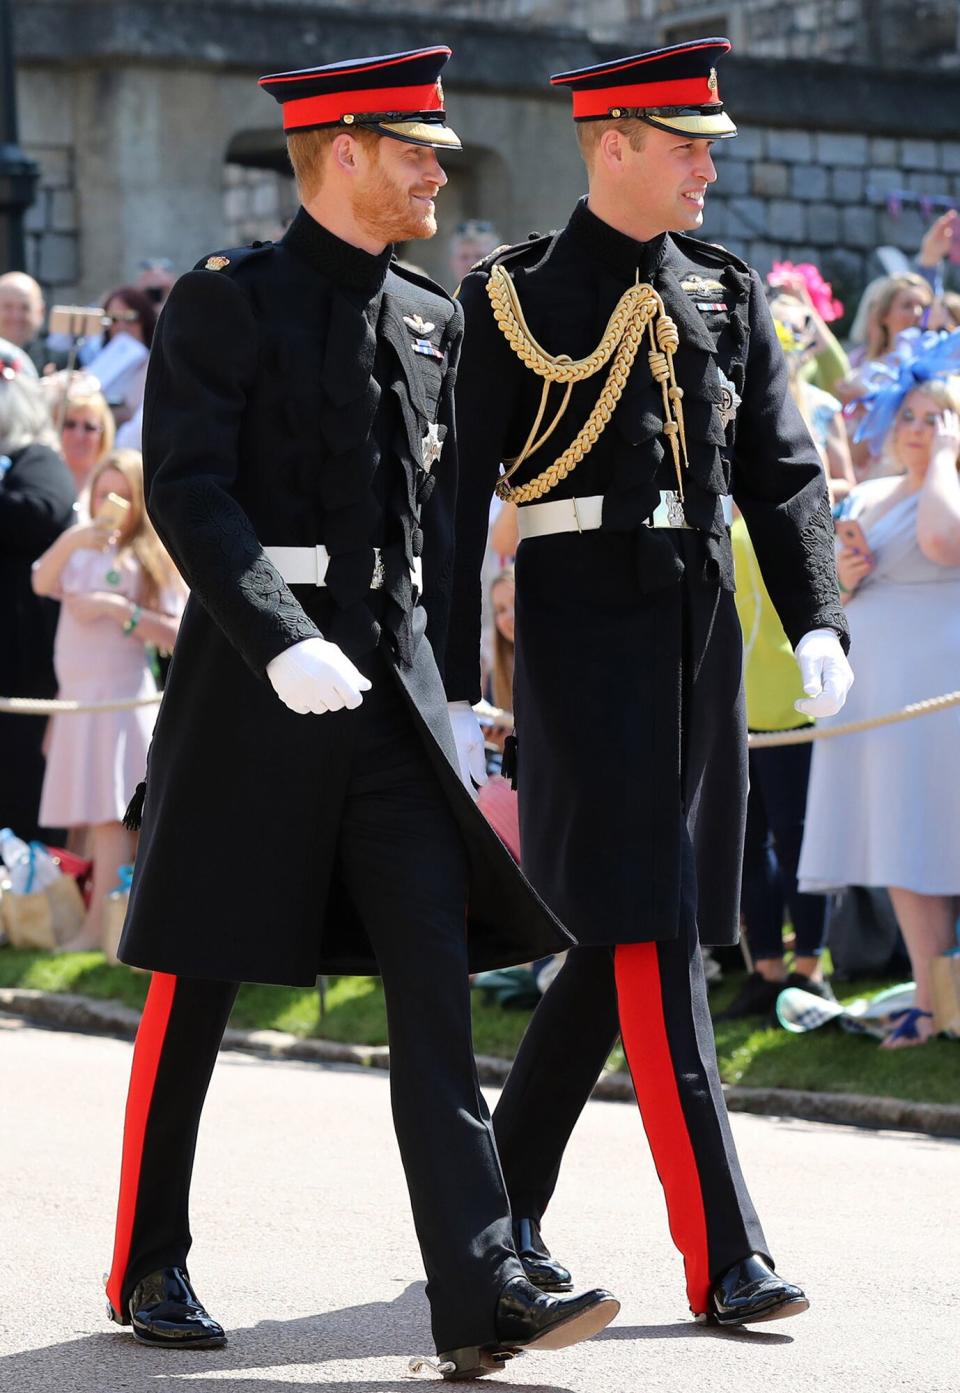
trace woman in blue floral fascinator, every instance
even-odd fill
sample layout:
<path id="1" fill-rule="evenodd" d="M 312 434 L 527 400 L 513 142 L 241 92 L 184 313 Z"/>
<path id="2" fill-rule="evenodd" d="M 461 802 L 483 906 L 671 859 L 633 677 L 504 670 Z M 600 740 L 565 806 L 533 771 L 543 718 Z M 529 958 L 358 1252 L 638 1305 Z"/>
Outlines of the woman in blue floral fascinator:
<path id="1" fill-rule="evenodd" d="M 862 481 L 844 500 L 838 515 L 838 572 L 857 660 L 857 680 L 842 715 L 845 721 L 877 716 L 957 689 L 960 656 L 960 330 L 947 336 L 908 330 L 886 361 L 870 365 L 864 400 L 868 408 L 857 434 L 898 473 Z M 955 854 L 960 831 L 960 713 L 953 709 L 815 745 L 799 876 L 801 892 L 826 892 L 850 885 L 887 887 L 909 952 L 916 988 L 914 1006 L 901 1014 L 883 1045 L 888 1049 L 924 1044 L 935 1032 L 931 983 L 933 960 L 953 949 L 960 892 L 960 861 Z"/>

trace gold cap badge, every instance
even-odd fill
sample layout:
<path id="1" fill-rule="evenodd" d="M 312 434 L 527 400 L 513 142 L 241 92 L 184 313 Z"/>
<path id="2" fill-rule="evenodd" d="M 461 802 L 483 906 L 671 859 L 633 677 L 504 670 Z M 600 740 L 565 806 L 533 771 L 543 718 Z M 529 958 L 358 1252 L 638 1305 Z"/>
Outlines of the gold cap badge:
<path id="1" fill-rule="evenodd" d="M 205 264 L 205 269 L 217 271 L 222 269 L 230 264 L 230 259 L 224 256 L 216 255 L 208 258 Z"/>
<path id="2" fill-rule="evenodd" d="M 715 93 L 718 89 L 718 80 L 716 67 L 710 69 L 707 85 L 709 90 Z"/>

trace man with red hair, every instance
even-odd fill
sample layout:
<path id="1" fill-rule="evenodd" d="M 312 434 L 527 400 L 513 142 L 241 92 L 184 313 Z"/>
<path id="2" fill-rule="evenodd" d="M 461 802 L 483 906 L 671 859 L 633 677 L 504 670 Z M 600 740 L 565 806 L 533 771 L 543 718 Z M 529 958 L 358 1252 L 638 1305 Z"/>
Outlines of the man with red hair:
<path id="1" fill-rule="evenodd" d="M 602 1289 L 556 1298 L 529 1283 L 514 1249 L 506 1192 L 471 1048 L 468 970 L 520 962 L 570 941 L 525 881 L 461 783 L 456 737 L 466 752 L 477 723 L 469 709 L 449 711 L 430 639 L 443 651 L 457 479 L 452 390 L 462 331 L 461 311 L 439 286 L 394 261 L 392 243 L 435 233 L 434 199 L 446 181 L 437 153 L 460 145 L 446 122 L 439 76 L 450 52 L 443 46 L 265 77 L 261 85 L 280 102 L 303 205 L 281 242 L 214 253 L 174 285 L 160 319 L 144 401 L 144 457 L 150 516 L 191 589 L 156 729 L 142 803 L 143 827 L 120 959 L 154 972 L 133 1059 L 112 1270 L 106 1283 L 111 1316 L 143 1342 L 172 1349 L 222 1346 L 226 1334 L 200 1303 L 188 1277 L 190 1179 L 200 1115 L 224 1027 L 241 981 L 313 985 L 319 972 L 379 973 L 387 1002 L 394 1118 L 426 1274 L 439 1373 L 455 1380 L 497 1371 L 520 1350 L 565 1347 L 598 1332 L 619 1307 Z"/>

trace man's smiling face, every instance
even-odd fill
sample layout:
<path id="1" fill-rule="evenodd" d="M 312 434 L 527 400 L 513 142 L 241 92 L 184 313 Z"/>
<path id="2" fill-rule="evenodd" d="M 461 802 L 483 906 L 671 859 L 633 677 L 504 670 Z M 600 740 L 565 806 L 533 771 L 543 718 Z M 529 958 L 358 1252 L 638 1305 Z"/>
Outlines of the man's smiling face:
<path id="1" fill-rule="evenodd" d="M 711 154 L 712 140 L 672 134 L 654 127 L 646 127 L 641 148 L 635 151 L 625 139 L 622 145 L 621 196 L 644 221 L 657 231 L 693 231 L 702 225 L 707 188 L 718 178 Z"/>

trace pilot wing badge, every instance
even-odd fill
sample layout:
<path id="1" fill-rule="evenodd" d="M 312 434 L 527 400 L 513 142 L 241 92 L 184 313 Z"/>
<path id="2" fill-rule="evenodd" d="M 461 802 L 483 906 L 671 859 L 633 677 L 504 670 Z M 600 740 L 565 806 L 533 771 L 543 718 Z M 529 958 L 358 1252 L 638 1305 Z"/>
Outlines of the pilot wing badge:
<path id="1" fill-rule="evenodd" d="M 718 280 L 700 276 L 696 274 L 688 274 L 681 282 L 681 288 L 695 300 L 697 309 L 705 313 L 727 311 L 727 305 L 723 301 L 725 289 L 722 283 Z"/>
<path id="2" fill-rule="evenodd" d="M 428 337 L 436 327 L 434 323 L 425 320 L 419 315 L 403 315 L 404 322 L 413 333 L 412 346 L 415 352 L 442 360 L 443 354 L 431 341 Z"/>

